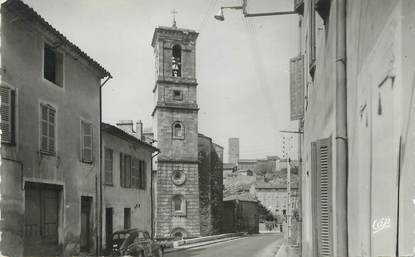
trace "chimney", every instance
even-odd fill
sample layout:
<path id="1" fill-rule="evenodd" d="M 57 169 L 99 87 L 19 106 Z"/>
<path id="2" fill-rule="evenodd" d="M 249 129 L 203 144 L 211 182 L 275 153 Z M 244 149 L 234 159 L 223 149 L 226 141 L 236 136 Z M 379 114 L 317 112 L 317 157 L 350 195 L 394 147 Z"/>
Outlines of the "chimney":
<path id="1" fill-rule="evenodd" d="M 131 120 L 121 120 L 116 123 L 117 127 L 124 131 L 125 132 L 129 134 L 134 134 L 133 127 L 133 121 Z"/>
<path id="2" fill-rule="evenodd" d="M 136 137 L 141 140 L 144 140 L 143 129 L 143 124 L 140 119 L 137 123 L 136 121 Z"/>

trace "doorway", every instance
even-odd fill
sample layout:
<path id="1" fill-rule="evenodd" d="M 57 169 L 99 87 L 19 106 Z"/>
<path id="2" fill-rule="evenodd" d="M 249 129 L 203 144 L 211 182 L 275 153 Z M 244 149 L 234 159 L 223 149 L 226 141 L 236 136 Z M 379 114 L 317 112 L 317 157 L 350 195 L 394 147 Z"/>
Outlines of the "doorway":
<path id="1" fill-rule="evenodd" d="M 92 205 L 92 197 L 81 196 L 81 229 L 80 242 L 81 252 L 87 252 L 89 251 L 91 247 L 92 225 L 91 213 L 93 212 L 91 211 Z"/>
<path id="2" fill-rule="evenodd" d="M 108 252 L 111 251 L 112 246 L 112 242 L 113 224 L 113 208 L 106 208 L 105 215 L 105 223 L 106 233 L 105 231 L 106 237 L 106 248 Z"/>
<path id="3" fill-rule="evenodd" d="M 25 189 L 25 222 L 24 226 L 25 230 L 24 253 L 25 254 L 44 256 L 60 255 L 61 250 L 58 243 L 59 211 L 59 194 L 61 190 L 59 186 L 37 183 L 27 183 Z"/>

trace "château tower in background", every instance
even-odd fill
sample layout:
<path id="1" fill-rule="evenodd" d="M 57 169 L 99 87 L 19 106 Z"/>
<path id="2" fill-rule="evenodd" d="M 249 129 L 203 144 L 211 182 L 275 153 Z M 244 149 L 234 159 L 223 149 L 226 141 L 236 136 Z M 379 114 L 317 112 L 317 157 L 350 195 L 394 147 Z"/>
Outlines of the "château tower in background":
<path id="1" fill-rule="evenodd" d="M 228 143 L 228 163 L 237 164 L 238 164 L 239 158 L 239 138 L 229 138 Z"/>
<path id="2" fill-rule="evenodd" d="M 197 85 L 195 74 L 195 50 L 198 33 L 192 30 L 177 28 L 174 22 L 172 27 L 159 27 L 155 29 L 152 42 L 155 55 L 156 82 L 153 92 L 155 96 L 155 107 L 152 114 L 154 122 L 153 126 L 154 137 L 161 152 L 157 157 L 156 166 L 157 171 L 155 192 L 156 196 L 155 217 L 155 237 L 162 237 L 172 236 L 178 238 L 200 236 L 199 189 L 198 146 L 198 122 Z"/>

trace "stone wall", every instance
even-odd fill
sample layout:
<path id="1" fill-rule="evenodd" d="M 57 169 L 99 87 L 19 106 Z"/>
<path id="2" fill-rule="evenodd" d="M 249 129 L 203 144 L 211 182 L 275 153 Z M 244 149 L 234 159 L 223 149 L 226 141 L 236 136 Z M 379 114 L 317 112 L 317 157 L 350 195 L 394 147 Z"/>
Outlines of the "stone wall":
<path id="1" fill-rule="evenodd" d="M 211 139 L 203 135 L 199 135 L 199 142 L 198 146 L 199 156 L 199 179 L 200 205 L 201 235 L 204 236 L 222 233 L 221 232 L 223 209 L 222 199 L 223 201 L 223 148 L 215 144 L 213 144 Z"/>
<path id="2" fill-rule="evenodd" d="M 158 162 L 157 181 L 157 206 L 156 237 L 167 237 L 172 236 L 172 232 L 176 229 L 183 229 L 185 237 L 196 237 L 200 235 L 199 191 L 198 168 L 198 163 L 180 163 Z M 181 194 L 187 202 L 186 216 L 181 217 L 173 215 L 172 200 L 172 196 Z M 172 173 L 176 170 L 180 170 L 184 172 L 186 179 L 185 184 L 178 186 L 172 183 Z"/>

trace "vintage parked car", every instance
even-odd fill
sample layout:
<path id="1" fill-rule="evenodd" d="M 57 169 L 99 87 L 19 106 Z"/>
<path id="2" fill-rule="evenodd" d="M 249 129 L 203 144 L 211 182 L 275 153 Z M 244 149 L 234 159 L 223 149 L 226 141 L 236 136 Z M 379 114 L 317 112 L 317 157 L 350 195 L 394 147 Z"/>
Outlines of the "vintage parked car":
<path id="1" fill-rule="evenodd" d="M 143 230 L 135 229 L 128 229 L 114 232 L 112 238 L 112 256 L 124 256 L 147 257 L 163 257 L 163 249 L 161 245 L 156 241 L 152 240 L 148 232 Z"/>

